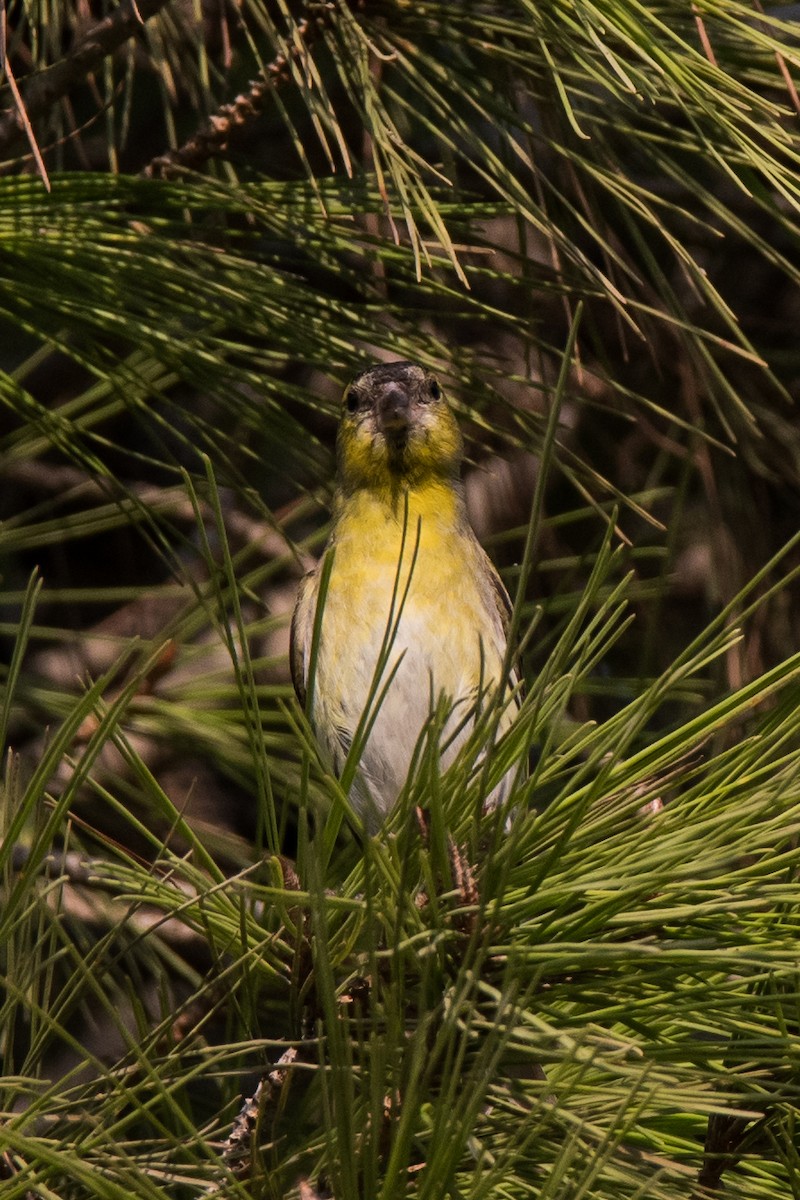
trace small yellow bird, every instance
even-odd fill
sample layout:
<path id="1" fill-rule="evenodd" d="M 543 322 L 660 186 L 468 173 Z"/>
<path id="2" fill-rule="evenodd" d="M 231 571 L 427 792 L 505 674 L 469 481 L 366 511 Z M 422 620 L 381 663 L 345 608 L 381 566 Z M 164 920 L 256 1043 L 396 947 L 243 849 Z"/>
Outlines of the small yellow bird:
<path id="1" fill-rule="evenodd" d="M 341 772 L 355 737 L 366 736 L 349 799 L 372 833 L 393 807 L 406 780 L 418 741 L 435 707 L 444 699 L 450 710 L 441 737 L 443 767 L 450 763 L 471 731 L 477 707 L 502 684 L 511 604 L 506 590 L 469 524 L 459 473 L 464 449 L 457 423 L 435 376 L 417 364 L 402 361 L 372 366 L 358 374 L 345 390 L 337 442 L 338 480 L 330 538 L 318 566 L 302 580 L 291 624 L 291 674 L 301 703 L 305 705 L 316 640 L 310 716 L 318 742 L 337 774 Z M 513 672 L 498 729 L 507 729 L 519 705 Z M 489 799 L 489 804 L 502 803 L 510 784 L 510 771 Z"/>

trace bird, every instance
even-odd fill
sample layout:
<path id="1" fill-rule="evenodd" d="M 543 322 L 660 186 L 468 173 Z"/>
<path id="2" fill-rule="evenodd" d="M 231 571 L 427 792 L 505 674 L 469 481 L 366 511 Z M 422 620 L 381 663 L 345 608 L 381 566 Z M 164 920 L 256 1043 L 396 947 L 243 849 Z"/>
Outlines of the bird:
<path id="1" fill-rule="evenodd" d="M 497 730 L 508 729 L 519 706 L 519 677 L 506 663 L 512 603 L 498 573 L 469 523 L 461 478 L 464 440 L 437 375 L 411 361 L 372 364 L 355 376 L 344 390 L 337 437 L 337 478 L 329 539 L 316 567 L 301 580 L 291 624 L 290 651 L 292 677 L 300 704 L 305 706 L 324 759 L 340 775 L 355 740 L 361 753 L 349 793 L 350 803 L 369 833 L 376 833 L 394 807 L 409 774 L 418 744 L 435 711 L 447 711 L 440 737 L 442 770 L 452 761 L 471 732 L 478 710 L 503 688 Z M 487 808 L 504 802 L 511 783 L 510 770 L 487 800 Z"/>

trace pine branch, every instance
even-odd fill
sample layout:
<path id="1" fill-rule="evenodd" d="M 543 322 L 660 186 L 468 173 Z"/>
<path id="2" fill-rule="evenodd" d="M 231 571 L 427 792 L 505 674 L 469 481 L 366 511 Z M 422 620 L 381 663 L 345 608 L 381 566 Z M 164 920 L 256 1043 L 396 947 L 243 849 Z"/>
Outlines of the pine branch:
<path id="1" fill-rule="evenodd" d="M 21 90 L 21 105 L 15 105 L 0 112 L 0 153 L 5 152 L 16 139 L 25 134 L 25 112 L 29 121 L 40 115 L 100 65 L 103 59 L 127 41 L 149 19 L 165 7 L 169 0 L 124 0 L 119 8 L 107 17 L 93 25 L 66 56 L 50 68 L 29 78 Z"/>

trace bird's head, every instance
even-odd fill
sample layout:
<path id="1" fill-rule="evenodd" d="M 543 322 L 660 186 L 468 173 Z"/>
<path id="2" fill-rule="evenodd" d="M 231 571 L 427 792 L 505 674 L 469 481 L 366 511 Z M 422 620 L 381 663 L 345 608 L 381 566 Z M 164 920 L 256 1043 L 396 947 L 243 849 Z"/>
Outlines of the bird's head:
<path id="1" fill-rule="evenodd" d="M 340 484 L 345 491 L 367 488 L 396 490 L 399 486 L 416 487 L 438 480 L 457 478 L 463 453 L 463 445 L 458 425 L 435 376 L 420 366 L 408 361 L 374 365 L 359 373 L 345 389 L 337 443 Z"/>

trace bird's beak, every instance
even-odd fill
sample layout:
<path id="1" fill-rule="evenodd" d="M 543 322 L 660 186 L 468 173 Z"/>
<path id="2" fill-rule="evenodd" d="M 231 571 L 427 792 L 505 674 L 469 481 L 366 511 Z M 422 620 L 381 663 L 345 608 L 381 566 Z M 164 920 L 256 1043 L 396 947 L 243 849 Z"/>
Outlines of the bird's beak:
<path id="1" fill-rule="evenodd" d="M 393 441 L 403 440 L 407 434 L 410 426 L 410 411 L 411 403 L 407 390 L 401 385 L 395 382 L 384 384 L 377 403 L 377 412 L 380 428 L 389 439 Z"/>

